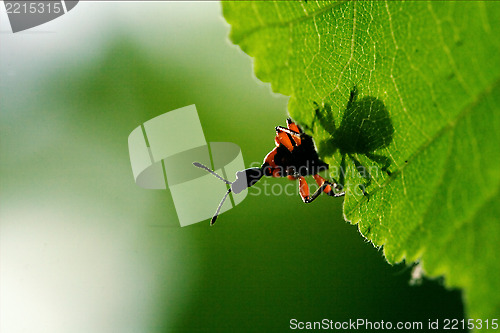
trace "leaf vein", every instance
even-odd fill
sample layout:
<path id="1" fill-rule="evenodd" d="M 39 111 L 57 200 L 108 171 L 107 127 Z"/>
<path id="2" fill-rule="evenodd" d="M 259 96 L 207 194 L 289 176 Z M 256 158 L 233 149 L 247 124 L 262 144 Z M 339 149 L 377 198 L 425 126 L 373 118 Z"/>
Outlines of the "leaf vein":
<path id="1" fill-rule="evenodd" d="M 372 194 L 382 190 L 385 187 L 394 181 L 397 175 L 409 165 L 411 161 L 415 159 L 419 155 L 428 147 L 443 135 L 449 131 L 454 129 L 458 122 L 465 118 L 468 114 L 472 112 L 476 106 L 486 99 L 495 87 L 500 86 L 500 76 L 498 79 L 488 86 L 484 88 L 480 94 L 478 94 L 476 98 L 464 108 L 464 110 L 458 114 L 454 120 L 450 122 L 435 134 L 417 148 L 414 154 L 413 154 L 406 160 L 409 162 L 404 164 L 394 172 L 392 174 L 380 187 L 376 188 L 372 191 Z M 347 213 L 347 215 L 353 212 L 359 206 L 368 199 L 363 198 L 359 200 L 352 210 Z"/>
<path id="2" fill-rule="evenodd" d="M 324 14 L 333 8 L 340 6 L 349 0 L 342 0 L 344 1 L 339 1 L 332 4 L 312 13 L 308 15 L 298 17 L 294 19 L 285 21 L 268 24 L 262 23 L 262 25 L 255 27 L 244 32 L 240 39 L 238 39 L 238 43 L 240 43 L 252 35 L 264 29 L 277 28 L 286 26 L 291 25 L 305 21 L 318 15 Z"/>

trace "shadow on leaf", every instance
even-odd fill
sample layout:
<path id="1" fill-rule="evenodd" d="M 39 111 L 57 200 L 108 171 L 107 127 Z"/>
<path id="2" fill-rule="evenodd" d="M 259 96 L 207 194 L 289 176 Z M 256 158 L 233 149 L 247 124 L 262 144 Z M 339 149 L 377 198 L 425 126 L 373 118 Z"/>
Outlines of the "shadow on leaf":
<path id="1" fill-rule="evenodd" d="M 371 181 L 371 176 L 355 156 L 361 154 L 380 165 L 382 170 L 390 175 L 389 168 L 391 162 L 388 157 L 373 153 L 377 150 L 388 147 L 393 139 L 394 128 L 388 112 L 383 102 L 375 97 L 369 96 L 364 97 L 358 100 L 358 91 L 356 86 L 351 91 L 349 99 L 339 127 L 336 127 L 332 112 L 331 106 L 326 103 L 321 106 L 314 102 L 315 106 L 316 118 L 324 129 L 332 136 L 327 140 L 320 142 L 319 147 L 320 154 L 325 155 L 332 155 L 338 150 L 342 155 L 340 184 L 344 185 L 345 156 L 349 156 L 355 165 L 361 176 Z"/>

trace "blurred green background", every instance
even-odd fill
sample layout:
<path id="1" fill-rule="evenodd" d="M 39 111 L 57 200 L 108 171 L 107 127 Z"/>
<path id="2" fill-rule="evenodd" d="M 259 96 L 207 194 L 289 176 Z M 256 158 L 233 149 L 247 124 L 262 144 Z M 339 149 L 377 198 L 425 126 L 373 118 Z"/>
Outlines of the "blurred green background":
<path id="1" fill-rule="evenodd" d="M 342 217 L 342 200 L 323 196 L 310 205 L 304 205 L 298 196 L 255 196 L 255 188 L 242 204 L 222 215 L 214 228 L 207 221 L 184 228 L 175 227 L 176 215 L 169 192 L 145 190 L 134 185 L 126 143 L 129 133 L 143 122 L 165 112 L 196 103 L 207 141 L 233 142 L 241 146 L 246 165 L 260 161 L 273 147 L 275 125 L 285 125 L 287 98 L 272 93 L 269 86 L 255 79 L 250 58 L 228 42 L 229 27 L 222 18 L 219 2 L 183 2 L 117 3 L 80 2 L 69 14 L 40 27 L 13 35 L 3 7 L 1 15 L 0 54 L 1 85 L 0 112 L 0 330 L 5 332 L 286 332 L 293 317 L 300 321 L 367 319 L 373 321 L 423 321 L 441 318 L 464 318 L 460 291 L 447 291 L 440 281 L 423 281 L 422 286 L 410 287 L 411 270 L 402 265 L 393 268 L 386 263 L 381 252 L 368 243 Z M 289 184 L 287 179 L 266 179 L 255 186 L 260 189 L 276 184 Z"/>

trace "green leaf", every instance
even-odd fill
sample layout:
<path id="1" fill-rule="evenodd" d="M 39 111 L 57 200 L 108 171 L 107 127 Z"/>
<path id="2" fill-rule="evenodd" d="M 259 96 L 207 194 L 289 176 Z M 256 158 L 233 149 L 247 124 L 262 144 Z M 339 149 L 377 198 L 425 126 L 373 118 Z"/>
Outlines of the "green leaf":
<path id="1" fill-rule="evenodd" d="M 487 320 L 500 317 L 500 261 L 496 260 L 500 250 L 500 153 L 500 2 L 338 2 L 316 1 L 260 2 L 223 2 L 223 14 L 231 26 L 230 39 L 254 59 L 255 72 L 258 78 L 271 84 L 273 91 L 291 96 L 288 107 L 290 115 L 314 137 L 321 156 L 330 166 L 333 178 L 342 180 L 340 165 L 345 165 L 346 198 L 344 204 L 345 218 L 358 226 L 360 232 L 376 246 L 382 246 L 388 262 L 419 262 L 425 275 L 431 277 L 445 276 L 446 286 L 463 288 L 467 313 L 470 318 Z M 361 191 L 359 184 L 365 185 L 366 195 Z"/>

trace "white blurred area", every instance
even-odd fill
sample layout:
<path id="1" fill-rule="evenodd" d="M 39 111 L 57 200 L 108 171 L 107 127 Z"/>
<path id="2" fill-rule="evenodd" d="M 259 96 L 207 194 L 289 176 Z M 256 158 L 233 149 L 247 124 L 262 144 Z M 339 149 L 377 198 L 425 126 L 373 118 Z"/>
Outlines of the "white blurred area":
<path id="1" fill-rule="evenodd" d="M 133 183 L 131 170 L 109 168 L 117 156 L 106 156 L 93 168 L 87 169 L 88 175 L 76 174 L 80 179 L 61 182 L 58 174 L 51 171 L 63 162 L 71 175 L 71 168 L 78 167 L 79 160 L 64 155 L 37 166 L 26 166 L 31 154 L 44 154 L 44 150 L 59 144 L 71 135 L 55 125 L 31 130 L 33 124 L 19 125 L 24 132 L 13 143 L 8 136 L 17 129 L 8 126 L 23 120 L 22 103 L 18 106 L 15 98 L 4 100 L 12 85 L 23 86 L 28 92 L 35 82 L 57 68 L 68 67 L 99 55 L 111 34 L 132 35 L 146 47 L 160 45 L 173 48 L 171 54 L 182 59 L 193 40 L 185 36 L 200 34 L 210 23 L 223 26 L 219 3 L 131 2 L 91 2 L 80 3 L 66 15 L 33 29 L 15 34 L 11 32 L 4 5 L 0 4 L 0 88 L 2 103 L 1 118 L 2 122 L 0 184 L 0 329 L 2 333 L 25 332 L 151 332 L 162 323 L 172 321 L 184 310 L 197 259 L 196 253 L 190 253 L 189 260 L 181 261 L 187 251 L 177 230 L 162 234 L 158 230 L 144 228 L 143 221 L 152 203 L 152 194 L 140 189 L 124 203 L 119 198 L 103 203 L 103 199 L 124 191 Z M 99 147 L 99 142 L 79 142 L 77 137 L 71 149 L 78 152 Z M 89 195 L 89 188 L 102 186 L 98 178 L 92 181 L 92 174 L 110 180 L 97 196 Z M 121 178 L 130 179 L 130 183 L 112 182 Z M 30 172 L 39 169 L 39 173 Z"/>
<path id="2" fill-rule="evenodd" d="M 225 26 L 221 13 L 220 3 L 216 2 L 176 2 L 172 1 L 160 2 L 118 2 L 80 1 L 75 8 L 59 18 L 34 28 L 13 35 L 3 3 L 0 7 L 0 59 L 1 81 L 5 82 L 5 73 L 9 77 L 25 74 L 39 75 L 45 72 L 44 67 L 49 69 L 60 63 L 70 64 L 79 62 L 86 57 L 98 55 L 102 50 L 101 46 L 113 35 L 124 35 L 142 43 L 146 47 L 169 47 L 169 56 L 181 59 L 185 58 L 186 54 L 193 51 L 193 42 L 206 39 L 206 30 L 214 25 Z"/>
<path id="3" fill-rule="evenodd" d="M 1 246 L 1 332 L 103 332 L 107 331 L 134 332 L 144 331 L 148 320 L 147 315 L 154 303 L 154 285 L 148 280 L 151 269 L 148 265 L 148 260 L 137 255 L 131 255 L 130 247 L 127 243 L 132 235 L 114 233 L 104 230 L 94 223 L 87 227 L 89 216 L 72 214 L 68 208 L 59 211 L 51 207 L 39 207 L 32 205 L 28 206 L 13 207 L 6 213 L 2 211 Z M 100 221 L 104 224 L 109 221 Z"/>

